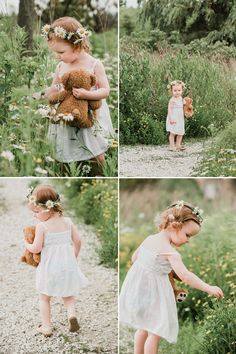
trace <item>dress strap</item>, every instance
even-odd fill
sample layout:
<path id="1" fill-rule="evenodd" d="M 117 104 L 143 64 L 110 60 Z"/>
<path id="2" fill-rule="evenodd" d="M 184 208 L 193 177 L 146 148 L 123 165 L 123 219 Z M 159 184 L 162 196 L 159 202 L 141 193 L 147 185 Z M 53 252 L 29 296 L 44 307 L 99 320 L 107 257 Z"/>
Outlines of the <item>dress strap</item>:
<path id="1" fill-rule="evenodd" d="M 44 222 L 39 223 L 43 226 L 46 231 L 48 231 L 48 229 Z"/>

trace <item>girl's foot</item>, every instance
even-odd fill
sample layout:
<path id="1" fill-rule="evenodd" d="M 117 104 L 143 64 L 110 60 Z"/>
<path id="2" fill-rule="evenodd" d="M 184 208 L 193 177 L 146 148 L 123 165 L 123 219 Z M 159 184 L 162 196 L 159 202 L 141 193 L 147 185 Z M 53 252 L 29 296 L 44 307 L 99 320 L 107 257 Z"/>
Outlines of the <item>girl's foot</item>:
<path id="1" fill-rule="evenodd" d="M 70 332 L 74 332 L 78 331 L 80 327 L 78 321 L 76 317 L 72 317 L 68 319 L 69 326 L 69 330 Z"/>
<path id="2" fill-rule="evenodd" d="M 38 332 L 42 334 L 46 337 L 50 337 L 52 334 L 52 327 L 47 325 L 40 325 L 37 329 Z"/>
<path id="3" fill-rule="evenodd" d="M 181 151 L 186 150 L 186 147 L 182 145 L 177 147 L 176 146 L 176 151 Z"/>
<path id="4" fill-rule="evenodd" d="M 170 146 L 169 149 L 171 151 L 176 151 L 176 150 L 175 146 Z"/>

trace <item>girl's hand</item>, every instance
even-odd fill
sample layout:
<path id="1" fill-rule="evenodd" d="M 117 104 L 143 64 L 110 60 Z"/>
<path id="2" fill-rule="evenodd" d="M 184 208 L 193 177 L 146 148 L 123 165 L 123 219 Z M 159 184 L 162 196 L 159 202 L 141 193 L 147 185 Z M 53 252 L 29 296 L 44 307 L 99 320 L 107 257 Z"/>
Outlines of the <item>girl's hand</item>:
<path id="1" fill-rule="evenodd" d="M 74 88 L 73 87 L 72 92 L 75 98 L 76 97 L 78 99 L 88 99 L 88 93 L 89 91 L 85 89 L 81 88 Z"/>
<path id="2" fill-rule="evenodd" d="M 221 290 L 222 289 L 216 286 L 209 286 L 209 290 L 206 292 L 210 295 L 212 295 L 218 298 L 223 298 L 224 296 L 223 291 Z"/>

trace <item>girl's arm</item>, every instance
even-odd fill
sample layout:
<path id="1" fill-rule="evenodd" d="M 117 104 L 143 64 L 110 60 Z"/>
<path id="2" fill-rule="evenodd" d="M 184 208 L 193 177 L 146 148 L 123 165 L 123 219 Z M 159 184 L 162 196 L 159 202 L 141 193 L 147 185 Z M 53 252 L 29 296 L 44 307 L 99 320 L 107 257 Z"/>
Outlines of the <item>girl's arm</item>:
<path id="1" fill-rule="evenodd" d="M 96 85 L 97 89 L 95 90 L 90 90 L 90 91 L 83 89 L 79 89 L 73 88 L 73 94 L 76 98 L 80 99 L 93 100 L 99 100 L 108 97 L 110 90 L 109 84 L 108 81 L 103 64 L 99 61 L 98 61 L 95 68 L 95 73 L 97 81 Z"/>
<path id="2" fill-rule="evenodd" d="M 44 237 L 44 233 L 45 229 L 44 229 L 43 225 L 39 224 L 36 226 L 34 242 L 31 244 L 24 240 L 25 246 L 31 253 L 40 253 L 43 247 Z"/>
<path id="3" fill-rule="evenodd" d="M 76 257 L 77 257 L 80 251 L 81 245 L 81 238 L 79 234 L 78 230 L 74 224 L 72 223 L 71 222 L 72 234 L 72 239 L 74 247 L 74 252 Z"/>
<path id="4" fill-rule="evenodd" d="M 171 98 L 168 105 L 168 116 L 170 123 L 171 124 L 177 123 L 172 119 L 173 111 L 173 102 Z"/>
<path id="5" fill-rule="evenodd" d="M 203 291 L 218 298 L 222 298 L 223 297 L 223 293 L 221 289 L 220 288 L 216 286 L 212 286 L 206 283 L 193 273 L 191 272 L 187 269 L 182 261 L 181 256 L 178 254 L 172 254 L 167 257 L 168 261 L 170 262 L 171 266 L 180 279 L 186 284 L 190 286 Z"/>

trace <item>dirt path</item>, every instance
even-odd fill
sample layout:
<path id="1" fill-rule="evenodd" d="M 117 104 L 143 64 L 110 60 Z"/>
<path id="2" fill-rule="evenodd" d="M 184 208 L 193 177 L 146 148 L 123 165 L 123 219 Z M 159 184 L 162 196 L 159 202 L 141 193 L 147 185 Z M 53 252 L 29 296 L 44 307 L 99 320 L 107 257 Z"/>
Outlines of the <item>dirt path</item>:
<path id="1" fill-rule="evenodd" d="M 24 203 L 29 180 L 19 179 L 0 179 L 0 208 L 1 226 L 0 249 L 0 345 L 0 354 L 43 354 L 50 353 L 57 354 L 102 353 L 117 354 L 117 274 L 114 270 L 101 266 L 95 250 L 99 246 L 97 238 L 91 229 L 82 224 L 78 225 L 82 238 L 82 248 L 79 260 L 80 267 L 90 281 L 90 285 L 83 290 L 77 302 L 77 308 L 81 329 L 79 333 L 70 333 L 67 328 L 67 322 L 66 311 L 59 298 L 54 298 L 52 302 L 52 311 L 53 325 L 55 329 L 53 336 L 46 339 L 35 330 L 40 322 L 38 312 L 38 296 L 35 289 L 35 269 L 19 261 L 24 248 L 22 230 L 24 226 L 36 223 Z"/>
<path id="2" fill-rule="evenodd" d="M 201 158 L 201 154 L 205 146 L 206 142 L 199 142 L 195 143 L 186 143 L 186 151 L 174 152 L 168 150 L 168 145 L 156 146 L 145 145 L 125 146 L 120 147 L 120 158 L 119 162 L 120 176 L 133 177 L 187 177 L 191 175 L 193 168 L 197 165 Z"/>

